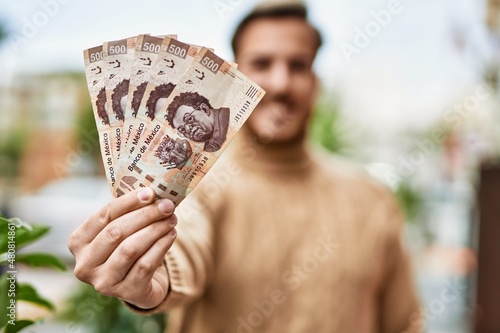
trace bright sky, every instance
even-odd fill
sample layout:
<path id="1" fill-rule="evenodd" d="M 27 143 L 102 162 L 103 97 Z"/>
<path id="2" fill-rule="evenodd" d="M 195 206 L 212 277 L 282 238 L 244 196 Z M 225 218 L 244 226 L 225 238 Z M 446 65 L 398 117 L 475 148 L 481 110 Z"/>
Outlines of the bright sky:
<path id="1" fill-rule="evenodd" d="M 482 65 L 491 54 L 489 38 L 483 23 L 484 0 L 308 0 L 312 18 L 324 33 L 326 44 L 316 64 L 317 71 L 323 82 L 340 93 L 344 110 L 361 122 L 370 123 L 375 122 L 381 129 L 398 127 L 425 126 L 477 83 Z M 257 1 L 253 0 L 147 0 L 126 2 L 122 0 L 26 0 L 0 2 L 0 19 L 6 26 L 11 36 L 0 47 L 0 84 L 10 84 L 20 72 L 42 72 L 68 70 L 83 70 L 83 49 L 100 44 L 104 41 L 119 39 L 143 33 L 160 34 L 177 33 L 180 40 L 215 48 L 217 54 L 230 59 L 229 37 L 236 22 Z"/>

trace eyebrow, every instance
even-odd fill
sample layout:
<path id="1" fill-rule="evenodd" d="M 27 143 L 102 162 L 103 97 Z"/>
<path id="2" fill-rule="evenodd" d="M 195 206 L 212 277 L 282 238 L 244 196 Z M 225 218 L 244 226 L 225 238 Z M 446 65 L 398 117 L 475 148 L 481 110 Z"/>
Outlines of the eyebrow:
<path id="1" fill-rule="evenodd" d="M 264 52 L 255 51 L 248 53 L 239 56 L 241 62 L 241 59 L 251 58 L 268 57 L 274 57 L 274 54 L 263 51 Z M 314 59 L 314 54 L 309 52 L 305 53 L 294 54 L 290 56 L 286 56 L 286 58 L 290 58 L 294 59 L 301 58 L 307 58 L 307 60 Z"/>

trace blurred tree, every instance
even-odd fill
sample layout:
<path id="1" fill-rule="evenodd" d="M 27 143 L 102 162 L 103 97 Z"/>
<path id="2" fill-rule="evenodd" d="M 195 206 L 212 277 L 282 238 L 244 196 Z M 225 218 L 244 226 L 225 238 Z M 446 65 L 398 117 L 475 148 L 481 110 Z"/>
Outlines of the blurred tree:
<path id="1" fill-rule="evenodd" d="M 61 320 L 84 327 L 94 333 L 140 333 L 144 332 L 153 333 L 159 333 L 164 332 L 166 315 L 165 313 L 160 313 L 150 316 L 143 316 L 135 314 L 125 307 L 123 303 L 116 298 L 108 297 L 98 293 L 92 286 L 82 283 L 78 289 L 71 295 L 67 301 L 67 306 L 63 310 L 59 316 Z"/>
<path id="2" fill-rule="evenodd" d="M 333 93 L 328 91 L 322 91 L 315 108 L 310 127 L 311 141 L 315 144 L 324 148 L 331 153 L 346 155 L 355 160 L 359 160 L 355 148 L 363 143 L 358 139 L 359 129 L 349 127 L 346 123 L 342 115 L 337 99 Z M 422 208 L 422 196 L 410 183 L 406 182 L 399 185 L 394 191 L 394 193 L 405 215 L 407 221 L 414 222 Z"/>
<path id="3" fill-rule="evenodd" d="M 422 194 L 417 191 L 413 185 L 408 182 L 403 182 L 395 189 L 394 193 L 405 215 L 407 222 L 415 223 L 423 207 L 423 201 Z"/>
<path id="4" fill-rule="evenodd" d="M 0 177 L 13 178 L 17 176 L 19 171 L 19 163 L 27 143 L 29 136 L 27 127 L 23 125 L 19 125 L 10 129 L 1 142 L 0 140 Z"/>
<path id="5" fill-rule="evenodd" d="M 335 97 L 332 97 L 331 92 L 323 91 L 318 100 L 311 120 L 310 131 L 311 141 L 315 144 L 320 146 L 333 153 L 345 154 L 349 149 L 354 148 L 348 137 L 346 129 L 344 125 L 344 121 L 340 112 L 338 103 Z"/>
<path id="6" fill-rule="evenodd" d="M 7 34 L 4 28 L 2 23 L 0 23 L 0 42 L 5 38 Z"/>
<path id="7" fill-rule="evenodd" d="M 91 154 L 93 158 L 97 163 L 100 155 L 99 137 L 90 99 L 89 99 L 87 104 L 84 106 L 77 119 L 75 131 L 76 131 L 76 138 L 78 142 L 85 142 L 91 146 Z"/>

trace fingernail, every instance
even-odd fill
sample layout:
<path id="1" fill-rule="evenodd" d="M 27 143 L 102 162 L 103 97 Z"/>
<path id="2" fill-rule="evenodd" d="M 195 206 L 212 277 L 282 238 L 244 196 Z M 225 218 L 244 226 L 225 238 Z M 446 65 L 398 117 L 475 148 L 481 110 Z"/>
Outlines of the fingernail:
<path id="1" fill-rule="evenodd" d="M 172 213 L 174 207 L 172 202 L 169 200 L 162 200 L 158 203 L 158 207 L 162 213 L 167 214 Z"/>
<path id="2" fill-rule="evenodd" d="M 168 219 L 169 226 L 170 225 L 173 227 L 177 225 L 177 217 L 174 215 L 172 216 L 169 218 Z"/>
<path id="3" fill-rule="evenodd" d="M 145 188 L 138 192 L 137 197 L 138 195 L 139 200 L 144 201 L 149 201 L 152 197 L 153 193 L 151 188 L 145 187 L 147 188 Z"/>
<path id="4" fill-rule="evenodd" d="M 176 229 L 173 229 L 167 234 L 172 237 L 176 237 L 177 233 Z"/>

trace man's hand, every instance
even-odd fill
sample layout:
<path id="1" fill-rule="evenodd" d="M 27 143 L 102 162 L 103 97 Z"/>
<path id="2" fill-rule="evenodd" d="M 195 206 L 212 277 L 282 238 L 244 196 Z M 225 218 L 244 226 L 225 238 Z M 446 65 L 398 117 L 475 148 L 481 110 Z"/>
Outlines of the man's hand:
<path id="1" fill-rule="evenodd" d="M 105 295 L 117 297 L 138 307 L 146 309 L 156 307 L 166 297 L 169 285 L 167 270 L 163 263 L 165 254 L 173 244 L 176 234 L 174 227 L 178 221 L 174 213 L 174 204 L 169 200 L 161 200 L 154 202 L 155 198 L 154 191 L 150 188 L 144 188 L 127 194 L 113 200 L 83 223 L 69 238 L 68 247 L 75 257 L 76 263 L 74 273 L 77 278 L 94 286 L 97 291 Z"/>

